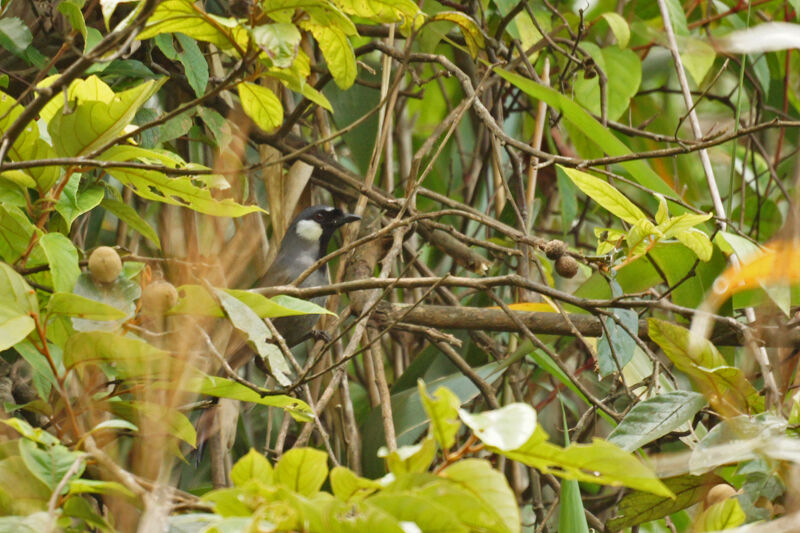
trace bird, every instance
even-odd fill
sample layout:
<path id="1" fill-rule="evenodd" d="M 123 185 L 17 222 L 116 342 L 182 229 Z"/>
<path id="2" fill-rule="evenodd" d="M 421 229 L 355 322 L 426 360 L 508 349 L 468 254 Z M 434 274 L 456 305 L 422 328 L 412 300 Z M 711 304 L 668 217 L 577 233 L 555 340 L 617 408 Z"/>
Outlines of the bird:
<path id="1" fill-rule="evenodd" d="M 343 212 L 340 208 L 324 205 L 315 205 L 302 210 L 291 223 L 280 243 L 276 256 L 264 275 L 255 283 L 255 287 L 268 287 L 290 284 L 317 261 L 326 255 L 330 239 L 339 227 L 362 219 L 359 215 Z M 198 464 L 202 457 L 204 444 L 210 436 L 217 432 L 227 435 L 225 447 L 230 450 L 238 416 L 238 402 L 228 402 L 226 420 L 219 420 L 220 407 L 226 404 L 225 399 L 213 398 L 212 405 L 197 419 L 197 448 L 194 454 L 194 464 Z M 272 323 L 290 348 L 311 337 L 319 315 L 298 315 L 272 319 Z M 252 348 L 244 343 L 244 339 L 240 337 L 228 349 L 228 353 L 234 353 L 228 359 L 229 368 L 236 370 L 254 358 L 255 354 Z M 330 282 L 327 264 L 323 264 L 300 283 L 299 287 L 328 286 Z M 328 296 L 318 296 L 309 300 L 324 307 Z M 259 358 L 255 358 L 257 364 L 262 363 Z M 220 369 L 220 376 L 225 374 Z"/>
<path id="2" fill-rule="evenodd" d="M 286 285 L 291 283 L 316 262 L 326 255 L 330 239 L 338 228 L 361 219 L 359 215 L 343 212 L 340 208 L 324 205 L 315 205 L 302 210 L 291 223 L 280 243 L 278 251 L 268 270 L 254 285 L 259 288 Z M 313 336 L 313 329 L 319 318 L 318 314 L 283 317 L 272 319 L 272 323 L 290 348 Z M 300 283 L 299 287 L 318 287 L 330 285 L 330 279 L 327 264 L 323 264 Z M 243 346 L 230 359 L 230 363 L 233 368 L 238 368 L 253 356 L 252 351 Z M 309 300 L 318 305 L 324 306 L 328 296 L 318 296 Z"/>

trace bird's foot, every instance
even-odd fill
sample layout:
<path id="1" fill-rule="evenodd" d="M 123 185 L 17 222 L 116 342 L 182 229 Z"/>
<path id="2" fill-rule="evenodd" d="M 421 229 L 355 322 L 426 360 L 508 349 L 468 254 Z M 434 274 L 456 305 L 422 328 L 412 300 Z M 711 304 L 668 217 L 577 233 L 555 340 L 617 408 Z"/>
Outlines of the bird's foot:
<path id="1" fill-rule="evenodd" d="M 332 338 L 326 331 L 322 330 L 312 329 L 310 335 L 312 339 L 316 342 L 321 340 L 326 343 L 331 342 Z"/>

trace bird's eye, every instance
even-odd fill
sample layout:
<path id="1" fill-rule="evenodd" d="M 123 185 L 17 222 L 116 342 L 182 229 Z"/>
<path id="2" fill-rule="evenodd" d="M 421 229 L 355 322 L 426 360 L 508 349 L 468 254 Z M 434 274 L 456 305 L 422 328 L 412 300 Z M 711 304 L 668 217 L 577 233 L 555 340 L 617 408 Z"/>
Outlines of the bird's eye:
<path id="1" fill-rule="evenodd" d="M 324 218 L 323 213 L 319 212 L 314 215 L 314 219 L 318 222 L 322 222 Z"/>

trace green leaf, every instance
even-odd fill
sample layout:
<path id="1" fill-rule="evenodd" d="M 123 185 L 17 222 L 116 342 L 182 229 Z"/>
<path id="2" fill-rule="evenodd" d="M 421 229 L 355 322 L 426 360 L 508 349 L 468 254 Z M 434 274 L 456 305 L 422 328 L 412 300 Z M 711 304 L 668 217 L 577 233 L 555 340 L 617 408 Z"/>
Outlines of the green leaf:
<path id="1" fill-rule="evenodd" d="M 22 314 L 38 314 L 39 309 L 35 291 L 28 285 L 24 278 L 11 267 L 4 263 L 0 263 L 0 295 L 2 295 L 2 304 Z"/>
<path id="2" fill-rule="evenodd" d="M 262 210 L 257 206 L 243 206 L 228 198 L 219 201 L 211 195 L 211 189 L 198 187 L 189 177 L 168 177 L 162 173 L 152 170 L 116 167 L 107 169 L 108 173 L 130 188 L 140 197 L 164 203 L 186 207 L 202 213 L 216 216 L 235 217 Z M 100 159 L 115 161 L 127 161 L 133 159 L 157 159 L 163 162 L 168 160 L 165 155 L 155 151 L 131 146 L 115 146 L 104 152 Z M 170 164 L 175 165 L 175 159 Z"/>
<path id="3" fill-rule="evenodd" d="M 48 312 L 92 320 L 116 320 L 123 319 L 128 315 L 115 307 L 75 294 L 58 292 L 53 295 L 48 303 Z"/>
<path id="4" fill-rule="evenodd" d="M 309 301 L 285 295 L 277 295 L 269 298 L 257 293 L 245 290 L 225 289 L 225 292 L 235 297 L 249 307 L 261 318 L 277 318 L 282 317 L 315 314 L 326 314 L 336 316 L 336 314 L 321 306 Z"/>
<path id="5" fill-rule="evenodd" d="M 626 48 L 630 38 L 630 29 L 627 21 L 622 16 L 615 12 L 612 11 L 601 14 L 608 24 L 617 41 L 618 46 L 621 48 Z"/>
<path id="6" fill-rule="evenodd" d="M 273 91 L 268 88 L 249 82 L 241 82 L 238 86 L 238 91 L 243 110 L 255 123 L 259 127 L 263 130 L 269 132 L 279 127 L 283 122 L 283 108 L 280 101 Z"/>
<path id="7" fill-rule="evenodd" d="M 150 80 L 125 91 L 118 93 L 110 100 L 97 100 L 79 97 L 76 105 L 70 102 L 70 112 L 65 112 L 62 105 L 49 122 L 48 129 L 58 154 L 67 157 L 85 155 L 100 147 L 118 136 L 131 121 L 137 111 L 163 84 L 166 78 L 159 80 Z"/>
<path id="8" fill-rule="evenodd" d="M 675 236 L 682 244 L 694 252 L 700 260 L 707 262 L 711 259 L 713 252 L 713 245 L 706 234 L 696 228 L 690 228 L 676 233 Z"/>
<path id="9" fill-rule="evenodd" d="M 8 418 L 0 421 L 5 424 L 14 429 L 24 437 L 32 441 L 43 445 L 44 446 L 53 446 L 61 443 L 58 438 L 42 429 L 43 428 L 34 428 L 25 420 L 18 418 Z"/>
<path id="10" fill-rule="evenodd" d="M 723 501 L 716 503 L 707 509 L 695 520 L 693 531 L 698 532 L 714 532 L 737 527 L 745 522 L 746 516 L 737 498 L 730 498 Z"/>
<path id="11" fill-rule="evenodd" d="M 633 224 L 642 219 L 646 219 L 646 215 L 620 192 L 605 181 L 595 177 L 585 172 L 564 167 L 560 167 L 579 189 L 605 209 L 626 222 Z"/>
<path id="12" fill-rule="evenodd" d="M 62 234 L 53 232 L 45 234 L 41 237 L 38 244 L 43 249 L 48 261 L 50 265 L 50 272 L 53 282 L 53 288 L 59 292 L 71 292 L 75 286 L 77 280 L 81 273 L 78 263 L 78 254 L 77 250 L 71 241 Z"/>
<path id="13" fill-rule="evenodd" d="M 617 120 L 629 109 L 631 100 L 636 94 L 640 86 L 642 73 L 641 59 L 631 49 L 623 49 L 613 46 L 601 48 L 591 43 L 583 43 L 582 47 L 588 52 L 596 64 L 605 74 L 607 78 L 606 93 L 606 114 L 608 119 Z M 589 77 L 583 75 L 576 80 L 574 88 L 576 101 L 596 115 L 602 115 L 600 80 L 599 76 Z"/>
<path id="14" fill-rule="evenodd" d="M 265 389 L 263 395 L 237 382 L 219 377 L 203 375 L 189 378 L 181 381 L 179 385 L 180 389 L 189 392 L 236 400 L 284 409 L 297 421 L 308 422 L 312 420 L 313 413 L 310 407 L 302 400 L 285 395 L 274 394 Z M 175 384 L 161 383 L 159 387 L 171 389 Z"/>
<path id="15" fill-rule="evenodd" d="M 23 438 L 19 443 L 20 456 L 31 473 L 53 490 L 57 487 L 74 463 L 84 457 L 83 453 L 70 451 L 67 447 L 60 444 L 55 444 L 42 449 L 34 442 Z M 82 473 L 82 467 L 71 475 L 76 476 Z"/>
<path id="16" fill-rule="evenodd" d="M 336 0 L 336 4 L 338 4 L 345 13 L 356 16 L 366 18 L 374 22 L 381 23 L 403 22 L 404 26 L 409 25 L 420 13 L 419 7 L 411 0 Z"/>
<path id="17" fill-rule="evenodd" d="M 706 474 L 702 476 L 685 475 L 662 480 L 665 486 L 674 494 L 675 498 L 654 495 L 648 492 L 636 491 L 626 494 L 621 500 L 617 509 L 617 515 L 606 524 L 611 531 L 618 531 L 670 515 L 697 503 L 703 500 L 709 489 L 723 480 L 714 474 Z"/>
<path id="18" fill-rule="evenodd" d="M 24 340 L 35 327 L 35 323 L 32 317 L 18 309 L 0 303 L 0 351 L 5 350 Z"/>
<path id="19" fill-rule="evenodd" d="M 6 49 L 16 55 L 22 57 L 26 48 L 31 45 L 33 38 L 29 29 L 25 23 L 18 17 L 7 17 L 0 20 L 0 46 Z"/>
<path id="20" fill-rule="evenodd" d="M 706 403 L 705 397 L 701 394 L 689 391 L 678 390 L 660 394 L 636 404 L 608 437 L 609 441 L 627 451 L 634 451 L 646 444 L 666 435 L 691 420 L 694 416 Z"/>
<path id="21" fill-rule="evenodd" d="M 64 349 L 64 365 L 68 369 L 87 364 L 113 363 L 116 371 L 134 371 L 138 375 L 144 374 L 147 369 L 152 368 L 169 358 L 168 352 L 159 349 L 143 341 L 133 338 L 102 331 L 92 331 L 90 332 L 78 332 L 70 337 Z"/>
<path id="22" fill-rule="evenodd" d="M 292 372 L 283 354 L 275 344 L 267 342 L 272 339 L 272 333 L 264 322 L 250 307 L 221 289 L 215 289 L 215 294 L 219 300 L 226 314 L 235 328 L 244 333 L 259 355 L 269 367 L 272 374 L 280 385 L 287 386 L 292 383 L 290 376 Z"/>
<path id="23" fill-rule="evenodd" d="M 676 234 L 698 225 L 710 219 L 713 214 L 700 214 L 686 213 L 669 219 L 665 219 L 658 223 L 657 230 L 663 234 L 663 238 L 671 238 Z"/>
<path id="24" fill-rule="evenodd" d="M 319 450 L 305 447 L 306 448 L 294 448 L 286 452 L 275 465 L 274 476 L 276 483 L 307 497 L 315 495 L 319 491 L 328 475 L 327 454 Z"/>
<path id="25" fill-rule="evenodd" d="M 469 533 L 470 529 L 460 522 L 460 517 L 451 508 L 424 495 L 420 495 L 412 490 L 406 491 L 396 491 L 380 493 L 371 497 L 366 501 L 371 505 L 376 506 L 396 518 L 399 522 L 413 524 L 417 529 L 407 529 L 411 531 L 461 533 Z"/>
<path id="26" fill-rule="evenodd" d="M 565 119 L 571 123 L 577 128 L 593 143 L 610 156 L 619 156 L 628 155 L 632 153 L 629 147 L 591 116 L 579 105 L 564 95 L 548 87 L 543 86 L 529 79 L 505 70 L 498 68 L 495 72 L 533 98 L 544 101 L 556 111 L 563 111 Z M 666 182 L 643 160 L 638 159 L 619 163 L 621 167 L 628 171 L 635 181 L 657 193 L 671 196 L 675 193 Z"/>
<path id="27" fill-rule="evenodd" d="M 340 500 L 351 502 L 356 501 L 360 501 L 376 491 L 380 490 L 382 486 L 380 482 L 361 477 L 356 474 L 351 470 L 342 466 L 335 466 L 330 473 L 330 483 L 333 494 Z"/>
<path id="28" fill-rule="evenodd" d="M 460 406 L 460 400 L 454 393 L 445 387 L 441 387 L 434 392 L 434 397 L 429 396 L 423 380 L 419 378 L 418 383 L 419 394 L 423 406 L 431 422 L 431 432 L 439 446 L 445 451 L 450 449 L 455 443 L 456 436 L 461 426 L 458 416 L 458 410 Z"/>
<path id="29" fill-rule="evenodd" d="M 3 514 L 31 515 L 25 518 L 26 521 L 42 514 L 32 512 L 39 510 L 46 510 L 48 501 L 52 494 L 52 490 L 36 476 L 32 473 L 19 455 L 15 455 L 0 460 L 0 500 Z M 10 523 L 6 533 L 16 533 L 20 531 L 35 533 L 45 531 L 53 524 L 49 515 L 45 523 L 40 520 L 38 524 L 34 521 L 29 529 L 22 529 L 16 524 Z"/>
<path id="30" fill-rule="evenodd" d="M 413 478 L 406 480 L 407 477 L 400 477 L 387 494 L 394 494 L 411 480 L 410 487 L 415 495 L 443 506 L 458 517 L 458 521 L 467 526 L 469 531 L 482 531 L 500 533 L 515 533 L 519 531 L 519 521 L 513 529 L 508 528 L 503 517 L 481 497 L 475 494 L 468 484 L 463 484 L 459 481 L 437 476 L 431 478 L 422 478 L 422 481 L 431 480 L 420 487 Z"/>
<path id="31" fill-rule="evenodd" d="M 598 368 L 600 375 L 604 377 L 616 372 L 620 372 L 632 358 L 637 345 L 636 340 L 610 317 L 602 317 L 601 319 L 605 325 L 605 329 L 598 344 L 597 353 Z M 611 308 L 614 314 L 634 335 L 638 335 L 638 314 L 633 310 L 629 309 Z M 612 286 L 617 281 L 613 280 Z M 622 292 L 620 288 L 619 295 Z"/>
<path id="32" fill-rule="evenodd" d="M 246 36 L 246 30 L 237 28 L 238 24 L 232 19 L 226 19 L 207 14 L 190 0 L 166 0 L 160 2 L 146 24 L 144 28 L 137 37 L 140 40 L 145 40 L 163 33 L 182 33 L 199 41 L 210 42 L 224 51 L 233 53 L 235 49 L 234 43 L 245 44 L 242 48 L 246 48 L 246 41 L 239 43 L 240 35 Z"/>
<path id="33" fill-rule="evenodd" d="M 196 41 L 183 33 L 176 33 L 175 36 L 183 51 L 178 54 L 178 58 L 185 70 L 187 81 L 194 91 L 196 96 L 201 97 L 205 92 L 209 77 L 209 72 L 208 65 Z"/>
<path id="34" fill-rule="evenodd" d="M 660 346 L 666 355 L 678 369 L 686 374 L 709 401 L 710 405 L 720 414 L 726 417 L 764 411 L 764 399 L 747 379 L 741 370 L 728 366 L 725 359 L 711 342 L 698 336 L 692 336 L 688 329 L 662 320 L 652 318 L 648 320 L 649 337 Z"/>
<path id="35" fill-rule="evenodd" d="M 536 468 L 545 473 L 550 473 L 568 479 L 615 486 L 625 486 L 663 496 L 672 496 L 671 492 L 663 485 L 652 471 L 636 459 L 633 455 L 602 439 L 594 438 L 591 444 L 572 444 L 566 448 L 561 448 L 546 441 L 547 435 L 540 426 L 532 438 L 518 449 L 507 451 L 491 447 L 487 448 L 511 459 Z"/>
<path id="36" fill-rule="evenodd" d="M 716 57 L 716 53 L 713 47 L 706 41 L 689 37 L 681 40 L 682 47 L 680 55 L 684 66 L 699 87 L 712 65 Z"/>
<path id="37" fill-rule="evenodd" d="M 462 409 L 458 410 L 459 417 L 474 433 L 485 444 L 504 451 L 517 449 L 530 439 L 537 427 L 537 419 L 536 412 L 530 405 L 523 403 L 513 403 L 498 409 L 472 414 Z"/>
<path id="38" fill-rule="evenodd" d="M 517 533 L 521 531 L 520 525 L 521 521 L 519 507 L 514 493 L 511 489 L 505 476 L 500 472 L 492 468 L 491 463 L 485 459 L 467 458 L 453 463 L 441 472 L 442 476 L 459 484 L 468 490 L 494 510 L 501 519 L 509 532 Z"/>
<path id="39" fill-rule="evenodd" d="M 256 480 L 265 485 L 272 485 L 273 481 L 273 469 L 269 462 L 262 454 L 251 448 L 248 453 L 239 459 L 235 464 L 231 470 L 231 480 L 235 486 L 243 486 L 247 481 Z"/>
<path id="40" fill-rule="evenodd" d="M 157 233 L 151 225 L 139 215 L 135 209 L 124 202 L 110 198 L 103 198 L 100 205 L 109 212 L 113 214 L 144 237 L 152 242 L 159 250 L 161 247 L 160 240 Z"/>
<path id="41" fill-rule="evenodd" d="M 80 479 L 72 479 L 69 484 L 68 494 L 121 494 L 131 498 L 135 497 L 134 493 L 120 483 L 115 481 L 110 481 L 86 479 L 78 478 Z"/>
<path id="42" fill-rule="evenodd" d="M 95 320 L 74 317 L 72 321 L 74 329 L 78 331 L 94 331 L 98 330 L 111 331 L 118 329 L 121 322 L 133 316 L 136 309 L 135 301 L 141 296 L 141 288 L 139 284 L 123 276 L 117 278 L 113 284 L 96 283 L 89 273 L 83 273 L 79 276 L 72 293 L 96 302 L 113 307 L 124 313 L 125 317 L 115 322 L 109 319 Z"/>
<path id="43" fill-rule="evenodd" d="M 69 0 L 64 0 L 58 4 L 58 11 L 65 16 L 74 30 L 76 30 L 86 39 L 87 30 L 85 21 L 79 5 Z"/>
<path id="44" fill-rule="evenodd" d="M 558 527 L 559 533 L 589 533 L 589 529 L 581 496 L 579 484 L 576 480 L 569 479 L 561 481 L 561 486 L 560 503 Z"/>
<path id="45" fill-rule="evenodd" d="M 357 68 L 355 56 L 352 46 L 345 32 L 336 27 L 323 25 L 308 21 L 301 23 L 303 29 L 311 32 L 320 47 L 330 72 L 339 88 L 346 89 L 352 86 L 357 74 Z"/>
<path id="46" fill-rule="evenodd" d="M 63 217 L 69 229 L 76 218 L 82 214 L 88 212 L 100 203 L 104 194 L 104 188 L 100 185 L 91 185 L 80 192 L 79 187 L 82 176 L 77 173 L 73 173 L 63 190 L 55 206 L 56 211 Z"/>
<path id="47" fill-rule="evenodd" d="M 10 263 L 16 262 L 26 250 L 33 235 L 36 229 L 25 214 L 19 208 L 9 205 L 4 205 L 0 204 L 0 257 Z"/>
<path id="48" fill-rule="evenodd" d="M 256 44 L 269 58 L 274 66 L 281 68 L 289 68 L 297 57 L 301 39 L 301 35 L 297 27 L 291 23 L 278 22 L 276 23 L 261 25 L 253 28 L 253 39 Z"/>
<path id="49" fill-rule="evenodd" d="M 126 400 L 109 402 L 108 407 L 115 415 L 141 427 L 146 427 L 150 434 L 166 433 L 189 444 L 192 448 L 197 446 L 197 433 L 191 421 L 182 413 L 174 408 L 160 404 L 143 401 Z"/>
<path id="50" fill-rule="evenodd" d="M 452 22 L 458 25 L 463 35 L 469 51 L 473 58 L 477 57 L 479 51 L 485 48 L 485 39 L 480 27 L 473 18 L 463 13 L 456 11 L 441 11 L 431 17 L 430 22 L 442 20 Z"/>
<path id="51" fill-rule="evenodd" d="M 417 444 L 401 446 L 395 450 L 390 452 L 386 447 L 381 447 L 378 451 L 377 456 L 385 459 L 389 471 L 396 476 L 401 474 L 426 472 L 430 467 L 436 454 L 436 442 L 432 437 L 428 436 Z"/>

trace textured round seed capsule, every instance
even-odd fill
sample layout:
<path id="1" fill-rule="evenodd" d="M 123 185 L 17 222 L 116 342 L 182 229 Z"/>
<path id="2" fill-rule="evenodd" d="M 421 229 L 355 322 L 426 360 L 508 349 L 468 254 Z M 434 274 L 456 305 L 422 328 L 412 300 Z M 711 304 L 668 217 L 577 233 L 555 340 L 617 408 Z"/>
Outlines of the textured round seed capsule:
<path id="1" fill-rule="evenodd" d="M 141 298 L 142 310 L 145 314 L 162 314 L 176 304 L 178 300 L 178 293 L 176 289 L 170 282 L 163 280 L 157 280 L 144 287 Z"/>
<path id="2" fill-rule="evenodd" d="M 737 492 L 735 488 L 725 483 L 720 483 L 711 488 L 706 495 L 704 503 L 706 508 L 735 496 Z"/>
<path id="3" fill-rule="evenodd" d="M 572 278 L 577 274 L 579 265 L 577 261 L 572 256 L 565 255 L 558 258 L 555 263 L 555 271 L 561 276 L 567 278 Z"/>
<path id="4" fill-rule="evenodd" d="M 568 248 L 566 243 L 560 240 L 555 239 L 550 241 L 545 245 L 544 250 L 547 257 L 551 260 L 556 260 L 561 257 L 566 253 Z"/>
<path id="5" fill-rule="evenodd" d="M 105 283 L 110 283 L 116 280 L 122 271 L 122 262 L 118 254 L 113 248 L 106 246 L 102 246 L 95 249 L 90 255 L 88 261 L 88 266 L 90 274 L 96 282 Z"/>

